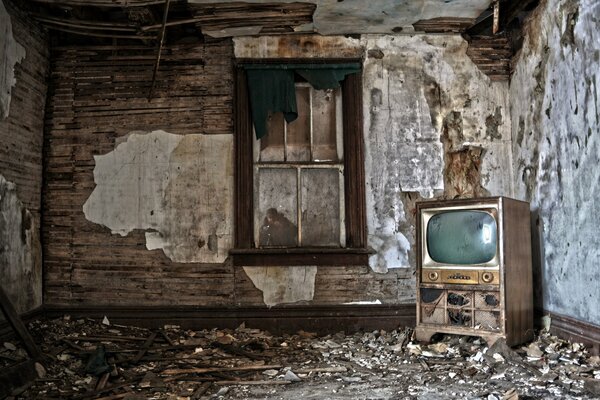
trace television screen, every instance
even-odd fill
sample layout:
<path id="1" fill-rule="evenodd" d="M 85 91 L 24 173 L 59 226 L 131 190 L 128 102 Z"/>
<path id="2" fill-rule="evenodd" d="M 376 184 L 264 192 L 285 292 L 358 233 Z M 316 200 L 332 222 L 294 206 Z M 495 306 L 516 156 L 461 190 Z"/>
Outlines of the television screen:
<path id="1" fill-rule="evenodd" d="M 470 210 L 463 210 L 459 211 L 449 211 L 441 212 L 432 216 L 427 224 L 426 235 L 427 247 L 429 255 L 433 261 L 443 264 L 484 264 L 494 259 L 497 251 L 497 226 L 496 221 L 492 215 L 486 212 Z"/>

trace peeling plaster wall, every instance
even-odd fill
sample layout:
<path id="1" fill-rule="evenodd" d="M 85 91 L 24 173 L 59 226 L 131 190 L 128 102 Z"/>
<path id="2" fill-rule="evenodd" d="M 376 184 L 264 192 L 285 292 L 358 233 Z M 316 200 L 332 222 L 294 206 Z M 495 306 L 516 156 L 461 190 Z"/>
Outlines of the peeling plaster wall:
<path id="1" fill-rule="evenodd" d="M 490 194 L 511 195 L 510 179 L 497 179 L 496 171 L 510 171 L 510 118 L 508 108 L 507 84 L 503 82 L 491 82 L 466 56 L 467 44 L 460 36 L 438 35 L 416 35 L 412 36 L 367 36 L 362 41 L 368 55 L 364 64 L 364 127 L 366 143 L 367 201 L 369 243 L 377 252 L 371 259 L 371 267 L 378 272 L 386 272 L 388 268 L 414 268 L 414 255 L 409 254 L 414 244 L 414 214 L 402 201 L 403 193 L 418 192 L 419 197 L 482 195 L 465 190 L 452 193 L 456 186 L 464 186 L 465 179 L 445 180 L 452 168 L 444 163 L 456 152 L 473 147 L 482 149 L 481 183 Z M 459 170 L 464 169 L 465 162 L 458 164 Z M 486 125 L 488 118 L 494 121 Z"/>
<path id="2" fill-rule="evenodd" d="M 48 48 L 46 32 L 17 7 L 20 3 L 0 0 L 0 279 L 0 283 L 20 314 L 42 305 L 42 275 L 40 233 L 40 222 L 42 170 L 43 120 L 47 87 L 46 82 L 48 67 Z M 0 311 L 0 320 L 5 318 Z"/>
<path id="3" fill-rule="evenodd" d="M 25 56 L 26 52 L 24 47 L 16 41 L 13 35 L 12 24 L 11 18 L 6 9 L 2 1 L 0 1 L 0 93 L 0 120 L 7 117 L 10 109 L 11 91 L 16 82 L 14 71 L 15 64 L 22 61 Z"/>
<path id="4" fill-rule="evenodd" d="M 598 303 L 600 296 L 600 270 L 597 266 L 600 250 L 598 199 L 600 195 L 600 48 L 600 3 L 593 0 L 547 0 L 542 2 L 526 23 L 524 45 L 517 58 L 510 89 L 511 103 L 516 197 L 530 201 L 534 214 L 535 249 L 539 252 L 534 258 L 534 276 L 536 307 L 600 325 L 600 310 Z"/>
<path id="5" fill-rule="evenodd" d="M 167 257 L 175 262 L 187 263 L 200 262 L 211 263 L 224 261 L 231 246 L 233 171 L 232 149 L 233 145 L 232 135 L 176 135 L 161 130 L 148 133 L 132 133 L 121 140 L 113 152 L 95 157 L 94 179 L 96 187 L 82 207 L 87 220 L 109 227 L 113 233 L 124 236 L 136 229 L 145 230 L 146 246 L 149 250 L 162 249 Z"/>
<path id="6" fill-rule="evenodd" d="M 376 282 L 386 276 L 395 277 L 396 298 L 386 298 L 386 294 L 368 290 L 355 293 L 354 301 L 374 301 L 379 299 L 384 303 L 406 302 L 414 300 L 414 237 L 414 202 L 420 198 L 493 195 L 512 195 L 511 130 L 507 83 L 490 81 L 466 56 L 467 43 L 457 35 L 430 35 L 398 36 L 364 35 L 359 39 L 339 37 L 304 36 L 296 35 L 291 37 L 234 38 L 235 56 L 241 58 L 364 57 L 363 74 L 363 88 L 368 230 L 369 244 L 377 253 L 370 258 L 369 280 Z M 279 271 L 270 278 L 269 290 L 273 291 L 293 280 L 294 286 L 311 284 L 295 276 L 296 272 Z M 246 268 L 246 274 L 263 291 L 267 274 Z M 319 277 L 328 274 L 328 268 L 319 268 L 316 279 L 315 298 L 320 295 Z M 294 301 L 305 300 L 294 297 Z"/>

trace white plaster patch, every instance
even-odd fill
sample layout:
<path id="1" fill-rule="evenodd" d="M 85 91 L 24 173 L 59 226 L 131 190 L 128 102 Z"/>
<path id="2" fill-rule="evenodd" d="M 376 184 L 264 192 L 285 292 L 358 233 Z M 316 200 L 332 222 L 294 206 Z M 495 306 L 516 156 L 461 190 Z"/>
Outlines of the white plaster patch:
<path id="1" fill-rule="evenodd" d="M 36 221 L 17 196 L 16 185 L 0 175 L 0 283 L 10 299 L 18 313 L 23 313 L 41 305 L 42 297 L 41 262 L 41 249 Z"/>
<path id="2" fill-rule="evenodd" d="M 95 157 L 94 179 L 97 186 L 82 208 L 88 220 L 106 226 L 114 233 L 124 236 L 136 229 L 146 230 L 146 245 L 149 250 L 160 249 L 174 262 L 223 262 L 227 256 L 231 243 L 233 175 L 232 154 L 232 135 L 177 135 L 162 131 L 154 131 L 149 133 L 133 132 L 110 153 Z"/>
<path id="3" fill-rule="evenodd" d="M 314 298 L 315 279 L 317 271 L 317 266 L 280 267 L 276 266 L 271 266 L 267 267 L 242 267 L 257 289 L 263 291 L 263 300 L 266 305 L 270 307 L 278 304 L 289 303 L 294 303 L 304 301 L 310 301 Z"/>
<path id="4" fill-rule="evenodd" d="M 11 93 L 11 89 L 16 83 L 14 71 L 15 64 L 22 61 L 26 55 L 25 47 L 16 42 L 13 36 L 11 19 L 2 1 L 0 0 L 0 92 L 0 120 L 6 118 L 10 112 Z"/>

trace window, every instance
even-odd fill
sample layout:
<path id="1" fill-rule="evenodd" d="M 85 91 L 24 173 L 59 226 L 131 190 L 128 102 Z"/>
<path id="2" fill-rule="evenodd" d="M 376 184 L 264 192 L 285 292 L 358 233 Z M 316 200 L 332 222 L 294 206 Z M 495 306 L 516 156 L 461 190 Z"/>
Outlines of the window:
<path id="1" fill-rule="evenodd" d="M 230 252 L 236 265 L 367 265 L 369 253 L 366 248 L 366 222 L 365 213 L 362 123 L 362 91 L 360 73 L 349 74 L 341 83 L 341 89 L 316 90 L 308 82 L 296 82 L 295 89 L 298 117 L 295 121 L 286 124 L 282 113 L 270 113 L 267 120 L 267 135 L 258 140 L 254 137 L 246 73 L 241 62 L 236 73 L 235 121 L 236 131 L 236 173 L 235 248 Z"/>

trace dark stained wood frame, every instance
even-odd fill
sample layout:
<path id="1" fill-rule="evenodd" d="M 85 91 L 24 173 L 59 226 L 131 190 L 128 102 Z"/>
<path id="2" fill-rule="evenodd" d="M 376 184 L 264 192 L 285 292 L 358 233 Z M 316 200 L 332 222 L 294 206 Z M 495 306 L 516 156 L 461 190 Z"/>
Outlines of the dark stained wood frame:
<path id="1" fill-rule="evenodd" d="M 234 124 L 235 128 L 235 249 L 230 251 L 234 266 L 253 266 L 272 265 L 283 266 L 306 265 L 367 265 L 369 253 L 367 249 L 364 156 L 362 100 L 362 79 L 361 72 L 349 75 L 342 83 L 342 90 L 344 141 L 344 165 L 346 248 L 329 248 L 259 249 L 254 248 L 253 160 L 252 156 L 253 134 L 246 73 L 242 66 L 246 63 L 310 63 L 361 62 L 354 59 L 263 59 L 253 60 L 244 59 L 237 61 L 235 72 Z"/>

